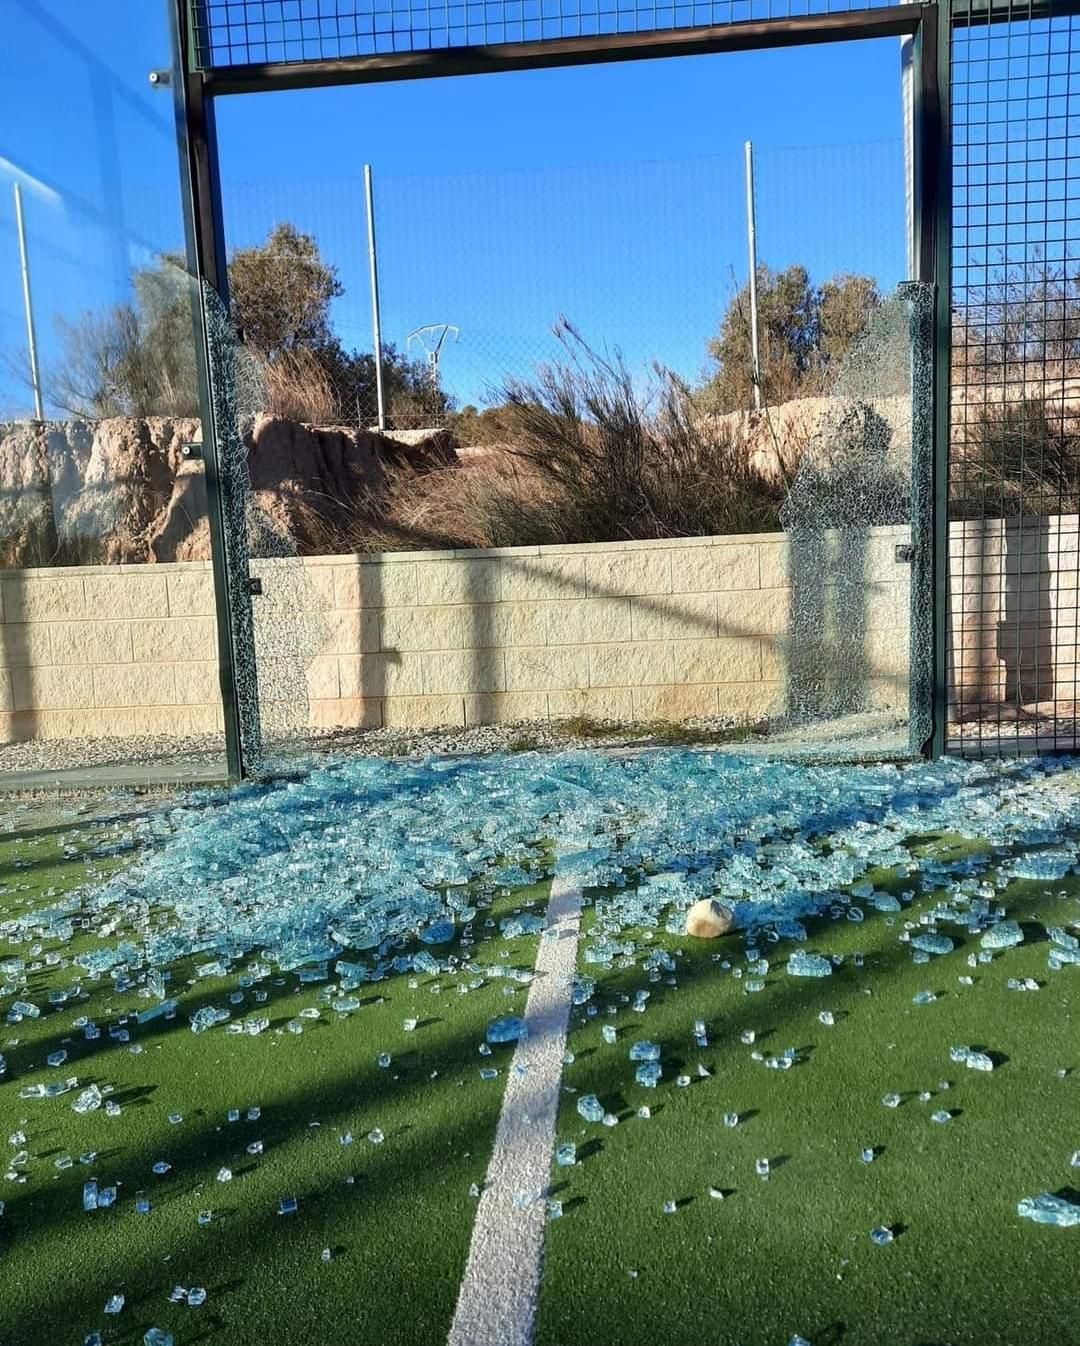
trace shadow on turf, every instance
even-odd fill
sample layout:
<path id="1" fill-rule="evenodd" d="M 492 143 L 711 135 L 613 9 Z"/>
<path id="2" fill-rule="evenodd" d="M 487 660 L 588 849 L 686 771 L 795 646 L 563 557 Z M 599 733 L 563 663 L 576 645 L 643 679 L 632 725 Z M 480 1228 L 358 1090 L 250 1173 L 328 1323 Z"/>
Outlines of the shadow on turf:
<path id="1" fill-rule="evenodd" d="M 193 1129 L 187 1136 L 170 1136 L 169 1151 L 174 1170 L 164 1179 L 152 1179 L 149 1170 L 158 1154 L 153 1145 L 129 1157 L 107 1177 L 99 1173 L 100 1162 L 87 1171 L 133 1195 L 155 1181 L 159 1201 L 213 1186 L 209 1176 L 219 1162 L 234 1155 L 238 1142 L 224 1132 Z M 422 1188 L 437 1182 L 445 1152 L 445 1137 L 433 1133 L 419 1150 L 364 1146 L 364 1207 L 377 1220 L 377 1206 L 404 1187 Z M 62 1193 L 52 1186 L 10 1199 L 5 1215 L 9 1244 L 57 1237 L 65 1225 L 88 1219 L 101 1220 L 103 1229 L 116 1227 L 111 1221 L 142 1218 L 131 1214 L 127 1200 L 114 1211 L 87 1214 L 75 1209 L 76 1184 L 66 1184 Z M 371 1092 L 355 1072 L 347 1072 L 303 1094 L 290 1114 L 275 1106 L 261 1120 L 268 1135 L 272 1127 L 286 1139 L 306 1133 L 309 1119 L 316 1114 L 326 1127 L 343 1123 L 351 1112 L 373 1110 Z M 41 1304 L 25 1296 L 17 1305 L 5 1304 L 4 1325 L 14 1343 L 40 1340 L 43 1312 L 54 1322 L 89 1321 L 99 1315 L 89 1313 L 84 1290 L 61 1295 L 53 1283 Z M 351 1190 L 338 1179 L 297 1192 L 301 1206 L 293 1228 L 319 1227 L 333 1215 L 334 1206 L 352 1205 Z M 258 1248 L 282 1228 L 275 1211 L 246 1211 L 240 1225 L 228 1218 L 230 1248 Z M 140 1279 L 156 1280 L 161 1269 L 158 1257 L 137 1254 L 125 1260 L 124 1285 L 137 1287 Z M 485 1153 L 492 1140 L 501 1095 L 492 1095 L 492 1106 L 477 1139 Z M 23 1219 L 33 1218 L 29 1207 L 45 1205 L 51 1209 L 28 1230 L 19 1229 Z M 142 1315 L 151 1311 L 145 1297 L 132 1292 L 128 1304 Z M 188 1165 L 198 1165 L 202 1177 L 176 1182 Z M 134 1338 L 162 1319 L 160 1314 L 141 1323 Z M 342 1341 L 356 1339 L 351 1325 L 343 1324 Z M 235 1172 L 234 1182 L 258 1166 L 250 1163 Z M 469 1037 L 467 1057 L 472 1065 L 476 1042 Z M 387 1140 L 391 1141 L 410 1128 L 394 1127 Z M 215 1224 L 226 1211 L 215 1207 Z M 240 1215 L 240 1207 L 225 1208 Z"/>
<path id="2" fill-rule="evenodd" d="M 303 988 L 295 985 L 275 986 L 269 983 L 258 988 L 267 991 L 267 1000 L 229 1007 L 228 993 L 235 988 L 235 976 L 197 981 L 194 988 L 185 984 L 205 955 L 195 953 L 172 964 L 172 978 L 167 987 L 169 994 L 183 999 L 175 1014 L 136 1025 L 133 1015 L 100 1015 L 100 1025 L 126 1020 L 125 1026 L 137 1035 L 136 1041 L 145 1047 L 176 1032 L 190 1032 L 190 1020 L 200 1009 L 215 1005 L 243 1011 L 238 1017 L 271 1016 L 270 1030 L 283 1027 L 297 1015 L 293 1013 L 271 1017 L 274 1005 L 283 1000 L 295 1000 L 303 994 Z M 6 1051 L 8 1065 L 7 1082 L 44 1067 L 45 1058 L 62 1047 L 70 1053 L 64 1068 L 95 1067 L 109 1054 L 126 1052 L 128 1045 L 109 1038 L 105 1029 L 98 1039 L 86 1040 L 79 1029 L 72 1029 L 69 1022 L 66 1030 L 58 1028 L 44 1037 L 28 1037 Z M 38 1026 L 53 1017 L 67 1019 L 76 1004 L 70 1000 L 61 1005 L 45 1007 L 45 1018 L 31 1022 Z M 37 975 L 37 994 L 43 996 L 49 983 L 55 980 L 55 969 L 43 967 Z M 117 992 L 104 980 L 90 983 L 90 994 L 113 996 Z M 333 1026 L 331 1019 L 304 1020 L 305 1032 Z M 361 1008 L 378 1002 L 382 997 L 374 992 L 361 998 Z M 420 1022 L 417 1028 L 442 1022 L 437 1015 Z M 99 1021 L 83 1001 L 81 1010 L 95 1023 Z M 424 976 L 420 986 L 428 986 L 435 978 Z M 85 1084 L 102 1082 L 87 1076 Z"/>
<path id="3" fill-rule="evenodd" d="M 90 815 L 39 827 L 17 828 L 6 833 L 0 833 L 0 843 L 24 841 L 62 836 L 72 832 L 88 832 L 126 822 L 134 822 L 165 810 L 165 805 L 160 809 L 132 809 L 128 811 L 107 813 L 100 816 Z M 4 806 L 0 805 L 0 815 Z"/>

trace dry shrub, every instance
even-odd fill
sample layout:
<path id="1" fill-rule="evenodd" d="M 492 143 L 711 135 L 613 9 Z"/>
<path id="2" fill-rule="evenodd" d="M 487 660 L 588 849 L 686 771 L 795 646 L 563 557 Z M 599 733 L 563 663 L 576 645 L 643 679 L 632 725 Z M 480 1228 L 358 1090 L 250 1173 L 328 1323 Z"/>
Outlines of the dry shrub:
<path id="1" fill-rule="evenodd" d="M 87 565 L 100 565 L 109 563 L 108 539 L 97 535 L 66 535 L 58 537 L 55 527 L 50 523 L 32 522 L 21 528 L 0 536 L 0 570 L 27 568 L 71 567 Z"/>
<path id="2" fill-rule="evenodd" d="M 544 497 L 542 484 L 506 452 L 496 451 L 481 455 L 462 466 L 444 466 L 425 471 L 384 462 L 384 479 L 380 493 L 366 492 L 346 501 L 310 493 L 291 501 L 295 538 L 302 553 L 312 555 L 411 550 L 471 549 L 491 545 L 489 523 L 493 499 L 512 498 L 519 506 L 531 501 L 533 509 L 548 511 L 555 505 Z"/>
<path id="3" fill-rule="evenodd" d="M 953 519 L 1051 515 L 1076 511 L 1080 499 L 1080 440 L 1073 415 L 1058 401 L 1032 398 L 969 410 L 966 420 L 952 426 L 950 512 Z"/>
<path id="4" fill-rule="evenodd" d="M 454 464 L 421 470 L 386 459 L 380 489 L 345 501 L 312 495 L 291 502 L 298 546 L 307 554 L 575 543 L 733 534 L 776 530 L 785 491 L 784 470 L 763 471 L 751 452 L 744 427 L 725 417 L 703 416 L 686 384 L 658 366 L 650 387 L 641 390 L 619 357 L 608 359 L 591 350 L 567 323 L 559 329 L 568 356 L 563 363 L 542 369 L 534 381 L 507 386 L 499 412 L 499 442 L 465 454 Z M 297 359 L 273 362 L 272 411 L 308 421 L 326 419 L 319 404 L 329 391 L 317 378 L 321 371 Z"/>
<path id="5" fill-rule="evenodd" d="M 764 472 L 752 461 L 744 433 L 724 418 L 701 416 L 686 385 L 669 372 L 657 368 L 653 387 L 640 391 L 619 357 L 609 361 L 590 350 L 567 324 L 560 330 L 569 356 L 564 364 L 543 369 L 534 382 L 508 386 L 500 416 L 504 444 L 468 455 L 461 463 L 420 473 L 388 464 L 380 492 L 344 502 L 312 497 L 301 505 L 298 531 L 303 552 L 330 553 L 575 543 L 762 532 L 776 529 L 785 489 L 781 474 Z"/>
<path id="6" fill-rule="evenodd" d="M 559 509 L 561 494 L 512 451 L 502 448 L 474 456 L 466 465 L 428 474 L 412 483 L 394 482 L 388 511 L 395 524 L 411 536 L 453 539 L 456 547 L 482 547 L 531 544 L 536 538 L 525 533 L 544 535 L 551 529 L 543 523 Z M 508 510 L 513 521 L 521 514 L 531 522 L 519 538 L 513 522 L 500 529 L 499 520 Z"/>
<path id="7" fill-rule="evenodd" d="M 469 533 L 465 516 L 450 503 L 440 504 L 442 495 L 453 496 L 453 489 L 445 480 L 461 475 L 448 467 L 420 475 L 411 470 L 384 464 L 384 477 L 381 492 L 365 491 L 345 500 L 310 493 L 292 499 L 292 534 L 302 555 L 325 555 L 408 550 L 439 550 L 482 546 L 484 541 Z"/>
<path id="8" fill-rule="evenodd" d="M 330 425 L 340 421 L 339 399 L 333 381 L 316 353 L 306 348 L 294 348 L 262 362 L 265 385 L 265 410 L 269 415 L 310 425 Z"/>
<path id="9" fill-rule="evenodd" d="M 524 493 L 502 482 L 472 501 L 480 516 L 473 527 L 491 546 L 648 539 L 775 530 L 784 486 L 768 479 L 751 463 L 744 439 L 728 423 L 699 414 L 688 386 L 669 371 L 657 367 L 654 387 L 641 392 L 619 356 L 609 359 L 590 349 L 567 323 L 558 331 L 569 356 L 566 363 L 542 369 L 534 383 L 513 382 L 505 391 L 512 443 L 508 451 L 532 486 Z"/>

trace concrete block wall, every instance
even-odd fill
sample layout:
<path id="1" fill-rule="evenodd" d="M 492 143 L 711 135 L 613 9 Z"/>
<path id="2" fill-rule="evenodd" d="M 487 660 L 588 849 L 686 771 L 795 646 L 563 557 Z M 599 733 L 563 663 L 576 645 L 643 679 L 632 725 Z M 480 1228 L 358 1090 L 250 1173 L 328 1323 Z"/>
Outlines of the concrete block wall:
<path id="1" fill-rule="evenodd" d="M 297 620 L 319 628 L 318 653 L 306 667 L 312 727 L 459 725 L 588 715 L 640 721 L 722 715 L 754 719 L 780 703 L 792 618 L 785 538 L 769 535 L 454 552 L 306 558 L 299 586 L 294 562 L 260 561 L 258 571 L 270 592 L 276 564 L 289 568 L 288 585 L 312 607 Z M 209 732 L 221 728 L 210 566 L 198 563 L 2 572 L 0 580 L 0 736 L 7 740 Z M 869 684 L 881 705 L 892 705 L 905 685 L 909 573 L 893 557 L 900 530 L 882 528 L 868 538 L 862 591 Z M 826 615 L 840 591 L 823 578 L 814 600 Z"/>
<path id="2" fill-rule="evenodd" d="M 639 721 L 721 715 L 757 718 L 777 705 L 782 686 L 791 603 L 785 539 L 767 535 L 358 557 L 308 558 L 306 568 L 325 608 L 326 644 L 308 671 L 312 722 L 318 725 L 454 725 L 566 717 L 577 714 Z M 893 530 L 880 530 L 868 547 L 866 583 L 873 671 L 891 696 L 907 663 L 907 573 L 895 566 Z"/>
<path id="3" fill-rule="evenodd" d="M 222 728 L 215 630 L 213 580 L 209 561 L 169 564 L 0 571 L 0 741 L 211 732 Z"/>
<path id="4" fill-rule="evenodd" d="M 951 693 L 956 717 L 962 720 L 979 707 L 1001 703 L 1020 705 L 1080 700 L 1080 554 L 1077 514 L 1035 518 L 957 522 L 950 528 L 950 577 L 952 616 L 950 647 Z"/>

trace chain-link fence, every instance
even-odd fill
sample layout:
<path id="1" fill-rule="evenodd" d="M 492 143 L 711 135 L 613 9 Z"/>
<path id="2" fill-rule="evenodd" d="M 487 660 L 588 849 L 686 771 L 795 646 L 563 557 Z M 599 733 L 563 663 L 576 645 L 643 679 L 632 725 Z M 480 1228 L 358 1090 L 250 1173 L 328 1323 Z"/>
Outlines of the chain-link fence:
<path id="1" fill-rule="evenodd" d="M 374 173 L 374 235 L 382 348 L 381 371 L 375 365 L 367 213 L 362 174 L 330 183 L 233 183 L 225 193 L 234 313 L 249 345 L 268 362 L 268 411 L 307 422 L 413 432 L 449 427 L 481 442 L 499 433 L 498 411 L 514 388 L 533 384 L 542 370 L 574 359 L 567 343 L 567 324 L 587 348 L 606 359 L 622 358 L 642 387 L 657 364 L 694 387 L 705 387 L 716 368 L 715 339 L 747 275 L 742 155 L 731 154 L 647 162 L 619 162 L 516 171 L 407 176 Z M 801 266 L 814 284 L 859 273 L 883 291 L 904 277 L 903 160 L 900 138 L 880 144 L 759 150 L 758 201 L 760 264 L 778 274 Z M 326 299 L 326 317 L 305 328 L 304 305 L 313 311 Z M 261 297 L 274 312 L 249 314 Z"/>

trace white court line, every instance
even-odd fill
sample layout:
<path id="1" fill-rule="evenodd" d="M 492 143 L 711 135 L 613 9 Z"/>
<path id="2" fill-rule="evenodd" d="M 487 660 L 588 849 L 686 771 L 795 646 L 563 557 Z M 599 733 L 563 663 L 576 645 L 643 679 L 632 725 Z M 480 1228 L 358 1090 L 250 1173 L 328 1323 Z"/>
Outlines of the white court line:
<path id="1" fill-rule="evenodd" d="M 581 912 L 580 888 L 556 875 L 552 882 L 545 933 L 541 939 L 524 1014 L 528 1035 L 515 1049 L 456 1308 L 447 1346 L 531 1346 L 540 1281 L 546 1213 L 545 1195 L 548 1184 L 572 994 Z M 513 1205 L 517 1194 L 526 1194 L 529 1203 L 522 1208 Z M 527 1067 L 523 1077 L 514 1070 L 516 1066 Z"/>

